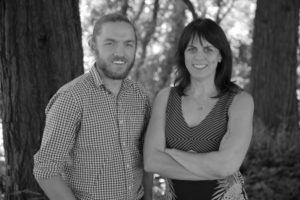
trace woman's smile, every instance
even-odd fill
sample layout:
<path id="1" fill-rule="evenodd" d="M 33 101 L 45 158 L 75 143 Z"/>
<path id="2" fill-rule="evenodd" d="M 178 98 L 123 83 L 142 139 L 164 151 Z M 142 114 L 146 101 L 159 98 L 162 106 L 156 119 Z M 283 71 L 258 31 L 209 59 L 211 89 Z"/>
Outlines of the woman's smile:
<path id="1" fill-rule="evenodd" d="M 201 70 L 207 67 L 209 65 L 203 64 L 192 64 L 193 67 L 197 69 L 201 69 Z"/>

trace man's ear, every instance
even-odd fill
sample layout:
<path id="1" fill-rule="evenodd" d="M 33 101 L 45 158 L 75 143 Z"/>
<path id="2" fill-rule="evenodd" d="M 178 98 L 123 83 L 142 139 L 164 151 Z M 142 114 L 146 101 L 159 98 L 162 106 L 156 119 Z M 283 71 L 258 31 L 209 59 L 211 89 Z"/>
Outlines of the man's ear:
<path id="1" fill-rule="evenodd" d="M 94 40 L 92 37 L 88 42 L 89 47 L 93 50 L 92 51 L 96 52 L 97 48 L 96 50 L 96 45 Z"/>

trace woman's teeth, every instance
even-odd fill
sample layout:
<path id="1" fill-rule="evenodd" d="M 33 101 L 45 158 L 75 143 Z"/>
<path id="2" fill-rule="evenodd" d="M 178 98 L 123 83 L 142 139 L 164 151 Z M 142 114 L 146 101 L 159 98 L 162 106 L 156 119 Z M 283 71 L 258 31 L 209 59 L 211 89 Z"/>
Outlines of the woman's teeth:
<path id="1" fill-rule="evenodd" d="M 193 64 L 193 68 L 194 67 L 198 69 L 202 69 L 206 67 L 207 65 Z"/>

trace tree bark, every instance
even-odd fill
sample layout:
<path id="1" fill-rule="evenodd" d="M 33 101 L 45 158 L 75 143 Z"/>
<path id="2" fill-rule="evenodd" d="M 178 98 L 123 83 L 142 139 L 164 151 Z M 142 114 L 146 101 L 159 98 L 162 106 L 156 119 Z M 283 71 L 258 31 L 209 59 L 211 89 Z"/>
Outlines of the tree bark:
<path id="1" fill-rule="evenodd" d="M 81 29 L 79 13 L 78 0 L 51 1 L 29 0 L 25 1 L 13 0 L 0 0 L 0 70 L 1 92 L 3 96 L 3 110 L 2 114 L 4 146 L 5 152 L 6 166 L 5 199 L 13 199 L 20 200 L 28 199 L 43 195 L 32 174 L 33 162 L 33 156 L 39 148 L 45 119 L 44 112 L 45 107 L 51 97 L 57 90 L 61 86 L 75 77 L 83 73 L 83 55 L 81 43 Z"/>
<path id="2" fill-rule="evenodd" d="M 299 7 L 298 0 L 290 0 L 286 1 L 278 0 L 257 0 L 257 4 L 256 15 L 254 23 L 254 34 L 252 54 L 252 68 L 251 81 L 252 91 L 255 103 L 255 114 L 269 129 L 277 129 L 283 125 L 288 131 L 299 130 L 298 123 L 298 119 L 296 93 L 296 80 L 297 76 L 296 72 L 297 64 L 298 27 L 299 19 Z"/>

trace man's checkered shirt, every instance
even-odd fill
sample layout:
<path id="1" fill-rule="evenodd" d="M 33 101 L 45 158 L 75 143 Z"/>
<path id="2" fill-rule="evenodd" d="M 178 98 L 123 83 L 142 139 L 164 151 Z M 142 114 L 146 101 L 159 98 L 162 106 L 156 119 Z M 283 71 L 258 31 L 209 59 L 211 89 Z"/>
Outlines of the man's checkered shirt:
<path id="1" fill-rule="evenodd" d="M 143 194 L 142 182 L 143 170 L 142 153 L 143 137 L 150 115 L 150 103 L 148 97 L 140 85 L 128 79 L 124 79 L 119 93 L 117 97 L 107 90 L 94 65 L 89 72 L 79 77 L 62 87 L 51 99 L 46 109 L 46 123 L 43 137 L 40 149 L 34 156 L 34 174 L 37 179 L 47 179 L 57 175 L 61 175 L 72 190 L 77 199 L 84 200 L 101 199 L 126 200 L 131 200 L 140 199 Z"/>

